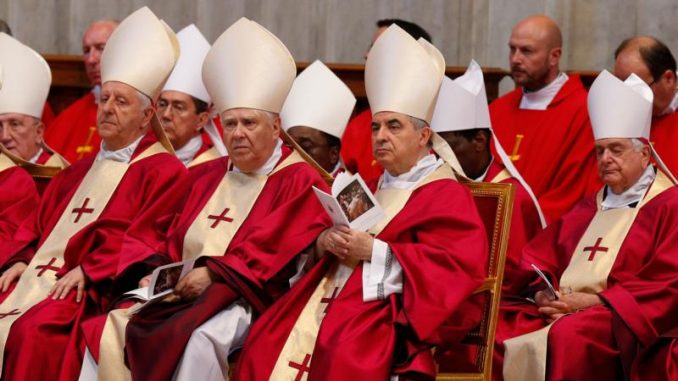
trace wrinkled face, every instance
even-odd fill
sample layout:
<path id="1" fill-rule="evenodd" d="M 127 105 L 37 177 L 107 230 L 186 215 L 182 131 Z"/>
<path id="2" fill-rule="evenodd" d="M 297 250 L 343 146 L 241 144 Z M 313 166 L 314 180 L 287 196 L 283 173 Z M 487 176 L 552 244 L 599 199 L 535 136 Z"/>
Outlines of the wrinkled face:
<path id="1" fill-rule="evenodd" d="M 147 131 L 153 112 L 152 107 L 145 107 L 137 91 L 132 87 L 121 82 L 109 81 L 103 84 L 97 112 L 97 130 L 108 150 L 116 150 L 126 147 Z"/>
<path id="2" fill-rule="evenodd" d="M 101 84 L 100 64 L 101 56 L 107 41 L 114 29 L 114 25 L 109 23 L 95 23 L 87 30 L 83 36 L 82 44 L 83 56 L 83 60 L 85 65 L 86 73 L 90 81 L 94 85 Z"/>
<path id="3" fill-rule="evenodd" d="M 229 153 L 230 161 L 244 173 L 252 172 L 263 166 L 273 153 L 280 134 L 280 120 L 277 115 L 272 119 L 263 111 L 245 108 L 236 108 L 222 112 L 222 124 L 224 132 L 224 142 Z"/>
<path id="4" fill-rule="evenodd" d="M 363 57 L 366 61 L 368 55 L 371 48 L 375 42 L 387 28 L 388 27 L 378 27 L 375 31 L 373 35 L 372 40 L 368 49 L 364 52 Z"/>
<path id="5" fill-rule="evenodd" d="M 307 153 L 324 169 L 328 172 L 332 172 L 339 160 L 339 151 L 338 147 L 329 145 L 328 140 L 324 133 L 314 128 L 303 126 L 290 127 L 287 132 L 299 145 Z"/>
<path id="6" fill-rule="evenodd" d="M 661 113 L 666 109 L 676 93 L 676 75 L 668 70 L 659 78 L 655 79 L 640 55 L 637 50 L 626 49 L 617 56 L 614 67 L 614 75 L 620 79 L 625 80 L 633 73 L 639 77 L 649 85 L 653 92 L 654 97 L 653 102 L 653 115 L 657 115 Z"/>
<path id="7" fill-rule="evenodd" d="M 599 175 L 603 183 L 609 186 L 615 194 L 619 194 L 626 190 L 638 181 L 643 172 L 649 164 L 649 158 L 650 156 L 649 147 L 645 146 L 640 150 L 635 149 L 631 139 L 623 138 L 608 138 L 596 140 L 595 146 Z"/>
<path id="8" fill-rule="evenodd" d="M 418 129 L 412 124 L 409 116 L 399 113 L 385 111 L 374 114 L 372 124 L 372 144 L 374 156 L 381 166 L 392 175 L 397 176 L 410 170 L 428 151 L 427 145 L 431 136 L 431 130 L 428 126 Z"/>
<path id="9" fill-rule="evenodd" d="M 6 113 L 0 115 L 0 141 L 10 152 L 27 161 L 37 154 L 42 144 L 44 126 L 42 122 L 33 117 L 24 114 L 14 113 Z"/>
<path id="10" fill-rule="evenodd" d="M 512 32 L 509 43 L 509 56 L 510 72 L 511 76 L 517 85 L 524 87 L 529 90 L 535 90 L 544 87 L 548 82 L 548 75 L 557 67 L 560 55 L 560 48 L 555 48 L 551 49 L 548 44 L 543 31 L 539 30 L 535 25 L 529 24 L 517 26 Z"/>
<path id="11" fill-rule="evenodd" d="M 203 128 L 208 121 L 209 115 L 207 112 L 197 113 L 196 107 L 191 96 L 182 92 L 174 91 L 164 91 L 160 95 L 157 105 L 157 113 L 162 122 L 163 128 L 169 139 L 174 149 L 180 149 L 192 138 L 199 135 L 199 131 Z"/>

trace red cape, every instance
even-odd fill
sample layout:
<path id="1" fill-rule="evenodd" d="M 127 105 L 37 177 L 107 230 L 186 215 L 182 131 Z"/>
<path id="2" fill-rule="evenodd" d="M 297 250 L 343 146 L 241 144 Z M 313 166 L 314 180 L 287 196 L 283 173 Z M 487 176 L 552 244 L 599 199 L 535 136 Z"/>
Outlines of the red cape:
<path id="1" fill-rule="evenodd" d="M 489 106 L 493 130 L 508 155 L 514 151 L 518 134 L 523 136 L 517 151 L 520 158 L 513 163 L 536 195 L 548 222 L 554 221 L 567 211 L 583 197 L 600 187 L 596 167 L 593 136 L 587 110 L 587 94 L 578 76 L 572 75 L 559 91 L 546 110 L 524 110 L 519 108 L 523 92 L 522 88 L 518 88 L 496 100 Z"/>
<path id="2" fill-rule="evenodd" d="M 270 177 L 247 218 L 237 232 L 223 256 L 203 258 L 207 265 L 219 279 L 194 302 L 156 304 L 145 308 L 131 319 L 127 327 L 126 338 L 126 357 L 134 379 L 145 380 L 167 380 L 171 377 L 193 330 L 237 299 L 244 298 L 260 313 L 269 303 L 289 288 L 289 279 L 296 271 L 296 256 L 315 241 L 316 237 L 329 225 L 330 221 L 312 190 L 311 185 L 327 190 L 327 186 L 317 172 L 306 163 L 297 163 L 284 168 Z M 179 260 L 182 256 L 184 238 L 191 224 L 207 202 L 228 170 L 228 158 L 222 158 L 195 167 L 195 181 L 180 215 L 169 230 L 166 251 L 172 260 Z M 283 147 L 283 160 L 291 152 L 287 147 Z M 147 348 L 164 348 L 161 352 Z"/>
<path id="3" fill-rule="evenodd" d="M 654 145 L 657 152 L 663 161 L 674 176 L 678 174 L 678 150 L 676 150 L 676 142 L 678 142 L 678 111 L 666 115 L 658 117 L 652 119 L 652 123 L 650 136 L 650 140 Z"/>
<path id="4" fill-rule="evenodd" d="M 640 210 L 620 250 L 609 276 L 607 289 L 599 294 L 608 306 L 596 306 L 562 318 L 554 324 L 549 335 L 549 358 L 547 366 L 548 378 L 586 380 L 623 379 L 622 364 L 630 364 L 634 357 L 636 348 L 648 347 L 659 340 L 659 336 L 673 328 L 678 311 L 678 217 L 678 188 L 672 187 L 654 198 Z M 542 287 L 528 264 L 535 263 L 554 281 L 557 290 L 559 279 L 569 263 L 574 250 L 596 211 L 595 198 L 591 196 L 583 200 L 561 219 L 550 225 L 524 248 L 522 285 L 527 295 Z M 504 340 L 541 328 L 546 325 L 535 306 L 516 299 L 505 299 L 500 310 L 500 321 L 498 326 L 495 363 L 500 375 Z M 572 350 L 575 342 L 577 350 Z M 594 358 L 595 362 L 586 361 Z"/>
<path id="5" fill-rule="evenodd" d="M 106 310 L 113 295 L 113 281 L 120 271 L 153 254 L 158 244 L 153 241 L 167 226 L 161 226 L 162 216 L 175 213 L 184 190 L 186 169 L 175 157 L 162 152 L 130 165 L 114 194 L 97 220 L 84 228 L 70 239 L 64 254 L 66 264 L 55 274 L 58 278 L 77 266 L 81 266 L 87 278 L 86 302 L 75 303 L 75 292 L 71 292 L 65 300 L 46 299 L 29 310 L 13 324 L 5 349 L 5 362 L 2 380 L 55 379 L 71 380 L 77 378 L 83 356 L 84 344 L 79 330 L 75 328 L 81 319 Z M 43 244 L 94 161 L 93 155 L 61 171 L 49 184 L 34 218 L 21 226 L 14 237 L 20 244 L 11 258 L 4 265 L 4 269 L 18 261 L 29 263 L 38 246 Z M 133 157 L 155 142 L 155 137 L 150 133 L 142 139 Z M 38 360 L 40 367 L 34 366 Z"/>
<path id="6" fill-rule="evenodd" d="M 362 264 L 358 265 L 342 290 L 327 309 L 327 314 L 321 324 L 310 366 L 309 380 L 387 380 L 394 371 L 403 377 L 429 375 L 436 373 L 429 347 L 442 343 L 458 341 L 479 322 L 478 304 L 468 298 L 484 278 L 487 248 L 486 235 L 469 193 L 463 186 L 452 180 L 437 180 L 414 191 L 405 207 L 377 237 L 388 243 L 402 267 L 404 279 L 402 294 L 393 294 L 384 300 L 363 302 L 362 285 Z M 289 333 L 310 296 L 335 259 L 327 254 L 292 290 L 272 306 L 252 327 L 236 368 L 236 380 L 268 380 Z"/>
<path id="7" fill-rule="evenodd" d="M 36 186 L 31 176 L 22 168 L 16 166 L 4 170 L 0 172 L 0 248 L 0 255 L 5 256 L 7 252 L 11 251 L 2 246 L 10 240 L 21 223 L 32 215 L 39 203 L 39 197 Z"/>
<path id="8" fill-rule="evenodd" d="M 96 130 L 96 123 L 97 107 L 93 92 L 89 92 L 61 112 L 55 120 L 49 125 L 45 131 L 45 140 L 49 146 L 59 153 L 67 160 L 72 163 L 90 154 L 96 154 L 100 148 L 100 138 Z M 77 152 L 78 148 L 87 144 L 91 147 L 91 152 Z M 91 137 L 88 144 L 87 140 L 91 132 Z"/>

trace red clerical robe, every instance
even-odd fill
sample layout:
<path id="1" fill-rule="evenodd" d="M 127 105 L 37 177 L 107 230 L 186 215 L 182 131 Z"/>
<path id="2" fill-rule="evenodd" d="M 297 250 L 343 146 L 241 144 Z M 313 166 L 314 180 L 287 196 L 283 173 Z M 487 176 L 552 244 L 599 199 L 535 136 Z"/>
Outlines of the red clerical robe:
<path id="1" fill-rule="evenodd" d="M 47 128 L 44 134 L 47 144 L 67 159 L 71 164 L 89 154 L 95 154 L 99 151 L 100 145 L 100 138 L 97 132 L 96 127 L 97 104 L 95 102 L 95 98 L 93 92 L 89 92 L 64 110 L 57 117 Z"/>
<path id="2" fill-rule="evenodd" d="M 360 113 L 350 120 L 343 135 L 342 140 L 341 155 L 347 170 L 352 173 L 359 173 L 364 180 L 367 181 L 378 179 L 383 172 L 383 168 L 375 161 L 373 154 L 371 138 L 371 130 L 372 116 L 371 109 L 368 108 Z"/>
<path id="3" fill-rule="evenodd" d="M 663 161 L 674 176 L 678 174 L 678 150 L 676 150 L 676 142 L 678 142 L 678 110 L 663 116 L 653 118 L 650 135 L 650 140 L 653 144 L 657 152 Z"/>
<path id="4" fill-rule="evenodd" d="M 596 169 L 593 136 L 587 110 L 587 94 L 578 76 L 572 75 L 551 102 L 546 110 L 527 110 L 519 108 L 523 93 L 522 88 L 518 88 L 494 101 L 490 106 L 490 113 L 493 130 L 515 166 L 532 189 L 539 202 L 548 223 L 554 221 L 566 212 L 582 198 L 600 186 Z"/>
<path id="5" fill-rule="evenodd" d="M 439 179 L 415 189 L 404 207 L 376 237 L 387 243 L 403 269 L 403 289 L 401 294 L 392 294 L 382 300 L 364 302 L 362 280 L 363 263 L 359 263 L 339 293 L 331 297 L 322 320 L 313 353 L 288 366 L 299 369 L 298 380 L 306 373 L 309 381 L 360 380 L 388 380 L 391 374 L 398 373 L 402 379 L 431 379 L 435 373 L 430 348 L 444 341 L 458 341 L 479 322 L 480 313 L 477 304 L 469 297 L 482 281 L 486 270 L 487 246 L 484 229 L 469 193 L 462 185 L 450 179 Z M 236 379 L 252 381 L 268 380 L 295 323 L 320 281 L 336 261 L 335 257 L 328 254 L 306 274 L 292 290 L 272 306 L 252 327 L 236 368 Z"/>
<path id="6" fill-rule="evenodd" d="M 674 327 L 678 309 L 678 188 L 671 187 L 654 198 L 641 208 L 622 245 L 607 279 L 607 289 L 598 294 L 606 305 L 595 306 L 561 318 L 553 324 L 548 337 L 548 354 L 546 374 L 548 380 L 624 380 L 624 367 L 632 363 L 638 349 L 651 347 L 667 332 Z M 524 263 L 523 289 L 531 296 L 540 284 L 529 284 L 536 278 L 529 266 L 533 263 L 552 279 L 557 290 L 558 281 L 570 262 L 574 250 L 596 212 L 596 197 L 587 197 L 559 220 L 551 224 L 528 244 L 523 253 Z M 534 305 L 513 297 L 513 301 L 506 298 L 500 309 L 500 318 L 496 333 L 495 364 L 501 370 L 505 340 L 542 328 L 547 324 Z M 493 375 L 501 380 L 501 371 Z"/>
<path id="7" fill-rule="evenodd" d="M 32 178 L 24 169 L 17 166 L 12 166 L 0 171 L 0 248 L 11 239 L 18 227 L 37 207 L 39 203 L 39 197 L 36 186 Z M 6 258 L 6 249 L 2 249 L 0 253 L 1 258 Z"/>
<path id="8" fill-rule="evenodd" d="M 87 279 L 85 301 L 80 303 L 75 302 L 75 289 L 63 300 L 45 299 L 24 313 L 12 326 L 5 347 L 2 380 L 40 380 L 45 379 L 74 380 L 78 377 L 84 352 L 84 342 L 77 326 L 82 319 L 107 311 L 109 301 L 115 296 L 112 289 L 115 275 L 152 255 L 160 244 L 156 240 L 168 226 L 170 219 L 159 219 L 160 215 L 175 214 L 184 192 L 186 169 L 174 156 L 166 153 L 158 153 L 131 164 L 97 220 L 84 227 L 70 239 L 64 253 L 65 265 L 48 273 L 60 277 L 80 265 Z M 25 244 L 4 264 L 5 269 L 18 261 L 29 263 L 37 248 L 41 246 L 52 230 L 65 208 L 94 161 L 95 156 L 89 156 L 59 173 L 50 183 L 46 190 L 35 218 L 23 225 L 15 235 L 15 239 Z M 154 135 L 150 133 L 141 140 L 132 159 L 156 141 Z"/>
<path id="9" fill-rule="evenodd" d="M 46 125 L 44 126 L 48 126 L 54 121 L 55 117 L 54 113 L 49 103 L 45 102 L 45 104 L 43 108 L 43 112 L 41 117 L 41 121 Z"/>
<path id="10" fill-rule="evenodd" d="M 231 241 L 224 255 L 200 260 L 197 264 L 205 263 L 218 279 L 194 302 L 160 303 L 146 307 L 131 318 L 126 331 L 126 358 L 134 379 L 149 381 L 170 379 L 189 339 L 193 330 L 217 313 L 242 297 L 258 312 L 262 312 L 266 305 L 289 289 L 289 279 L 296 271 L 296 258 L 299 253 L 313 244 L 318 235 L 329 225 L 330 221 L 312 190 L 311 185 L 326 190 L 327 186 L 317 172 L 306 163 L 294 163 L 271 175 L 263 188 L 250 212 Z M 168 233 L 166 252 L 173 261 L 182 259 L 183 241 L 190 226 L 201 211 L 227 172 L 229 165 L 228 157 L 224 157 L 195 167 L 192 171 L 195 180 L 181 213 L 174 221 Z M 289 148 L 283 146 L 283 154 L 279 164 L 290 154 Z"/>

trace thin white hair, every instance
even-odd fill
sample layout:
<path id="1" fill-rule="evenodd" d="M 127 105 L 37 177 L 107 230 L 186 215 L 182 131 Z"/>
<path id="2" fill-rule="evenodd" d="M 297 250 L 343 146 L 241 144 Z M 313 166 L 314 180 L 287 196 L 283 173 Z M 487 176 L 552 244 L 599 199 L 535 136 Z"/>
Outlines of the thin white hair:
<path id="1" fill-rule="evenodd" d="M 425 127 L 429 126 L 429 125 L 426 121 L 415 117 L 409 116 L 411 122 L 415 128 L 415 129 L 420 130 Z"/>
<path id="2" fill-rule="evenodd" d="M 142 110 L 144 110 L 151 106 L 151 99 L 147 95 L 136 89 L 134 90 L 136 91 L 139 101 L 140 101 Z"/>
<path id="3" fill-rule="evenodd" d="M 635 138 L 631 138 L 631 141 L 634 151 L 639 152 L 643 151 L 641 150 L 647 145 L 640 140 L 641 139 Z"/>

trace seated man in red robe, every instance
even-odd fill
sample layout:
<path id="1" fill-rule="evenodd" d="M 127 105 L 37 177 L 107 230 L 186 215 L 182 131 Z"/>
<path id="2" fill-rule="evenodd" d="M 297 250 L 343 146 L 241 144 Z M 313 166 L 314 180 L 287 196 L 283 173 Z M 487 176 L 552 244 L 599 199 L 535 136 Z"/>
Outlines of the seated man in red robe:
<path id="1" fill-rule="evenodd" d="M 73 379 L 77 377 L 82 357 L 78 322 L 90 315 L 106 309 L 113 294 L 113 278 L 119 269 L 124 269 L 152 254 L 158 230 L 167 229 L 158 221 L 166 214 L 174 214 L 184 190 L 185 167 L 168 151 L 171 147 L 158 124 L 153 122 L 154 114 L 151 99 L 155 97 L 171 71 L 178 54 L 165 26 L 148 8 L 142 8 L 128 17 L 112 36 L 102 58 L 102 94 L 98 117 L 98 128 L 103 140 L 102 150 L 96 155 L 81 161 L 58 174 L 48 186 L 35 217 L 23 224 L 14 236 L 19 244 L 4 265 L 0 282 L 5 288 L 0 306 L 0 342 L 4 362 L 2 380 Z M 145 252 L 135 251 L 133 256 L 126 254 L 130 232 L 144 240 L 136 245 L 148 248 Z"/>
<path id="2" fill-rule="evenodd" d="M 431 131 L 429 124 L 444 71 L 444 61 L 441 54 L 424 40 L 417 41 L 394 24 L 381 35 L 372 48 L 366 64 L 366 90 L 373 111 L 372 138 L 375 157 L 386 170 L 380 182 L 370 182 L 386 216 L 367 232 L 337 225 L 324 231 L 317 237 L 317 244 L 324 255 L 293 289 L 262 315 L 252 328 L 236 368 L 237 379 L 256 381 L 274 379 L 342 380 L 388 380 L 394 373 L 403 379 L 432 379 L 436 372 L 430 349 L 446 340 L 459 340 L 480 321 L 469 296 L 482 281 L 487 257 L 487 244 L 483 227 L 469 192 L 455 180 L 452 169 L 430 152 Z"/>
<path id="3" fill-rule="evenodd" d="M 658 168 L 650 164 L 651 155 L 657 155 L 648 144 L 653 96 L 649 86 L 634 74 L 623 82 L 604 70 L 592 85 L 588 99 L 588 107 L 593 129 L 600 178 L 605 185 L 595 196 L 584 199 L 560 219 L 550 225 L 526 246 L 523 252 L 525 267 L 524 296 L 534 301 L 502 305 L 497 333 L 497 352 L 504 352 L 503 377 L 507 380 L 625 380 L 638 351 L 651 347 L 676 326 L 675 317 L 678 313 L 678 192 L 671 174 L 663 167 Z M 553 283 L 552 289 L 528 267 L 534 263 Z M 656 379 L 646 373 L 646 379 Z"/>
<path id="4" fill-rule="evenodd" d="M 39 202 L 39 197 L 36 186 L 31 177 L 24 169 L 19 167 L 10 157 L 0 152 L 0 246 L 10 240 L 17 228 L 31 213 L 37 206 Z M 15 93 L 5 79 L 10 73 L 4 68 L 12 64 L 3 62 L 11 57 L 7 54 L 3 54 L 0 58 L 0 84 L 4 84 L 0 89 L 0 136 L 4 137 L 28 127 L 16 123 L 5 117 L 7 111 L 24 111 L 30 113 L 38 111 L 29 104 L 17 105 L 16 101 L 19 96 L 26 96 L 28 100 L 33 96 L 31 88 L 24 86 L 21 93 Z M 0 47 L 4 47 L 2 37 L 0 37 Z M 0 256 L 6 249 L 0 251 Z"/>
<path id="5" fill-rule="evenodd" d="M 210 45 L 195 25 L 191 24 L 177 33 L 177 38 L 180 45 L 181 53 L 176 65 L 161 93 L 158 102 L 158 113 L 163 123 L 163 128 L 174 148 L 177 156 L 185 166 L 190 167 L 218 158 L 227 153 L 220 135 L 210 118 L 210 107 L 211 99 L 202 81 L 201 70 L 204 59 L 210 49 Z"/>
<path id="6" fill-rule="evenodd" d="M 383 172 L 383 168 L 378 163 L 375 159 L 372 148 L 371 134 L 372 112 L 368 107 L 351 119 L 342 138 L 342 147 L 341 155 L 348 171 L 352 173 L 358 173 L 367 181 L 379 178 Z M 420 26 L 414 23 L 408 21 L 397 19 L 382 19 L 377 22 L 370 46 L 369 46 L 362 58 L 367 59 L 370 49 L 378 37 L 390 26 L 394 24 L 397 25 L 408 33 L 416 40 L 422 38 L 429 42 L 432 42 L 431 35 Z"/>
<path id="7" fill-rule="evenodd" d="M 509 42 L 510 51 L 509 58 L 511 75 L 518 88 L 499 98 L 490 105 L 490 113 L 494 132 L 502 146 L 507 148 L 514 165 L 534 191 L 548 223 L 557 219 L 583 197 L 593 191 L 598 183 L 595 173 L 595 159 L 589 119 L 586 108 L 586 92 L 578 76 L 569 76 L 559 70 L 559 62 L 562 52 L 562 39 L 560 29 L 554 21 L 545 16 L 531 16 L 521 21 L 514 27 Z"/>
<path id="8" fill-rule="evenodd" d="M 345 170 L 342 164 L 340 155 L 341 145 L 341 139 L 356 102 L 356 98 L 348 87 L 328 68 L 321 61 L 315 61 L 304 70 L 295 80 L 281 111 L 282 127 L 290 136 L 324 171 L 333 176 Z"/>
<path id="9" fill-rule="evenodd" d="M 676 77 L 676 60 L 667 46 L 659 40 L 650 36 L 638 36 L 626 40 L 615 50 L 615 59 L 614 74 L 624 81 L 632 72 L 648 83 L 654 94 L 650 140 L 666 166 L 673 174 L 678 173 L 678 153 L 675 149 L 675 143 L 678 139 L 678 93 Z M 648 364 L 640 367 L 634 367 L 634 377 L 644 378 L 648 374 L 653 374 L 654 379 L 664 379 L 669 380 L 678 379 L 678 342 L 674 334 L 669 338 L 665 338 L 653 348 L 649 348 L 643 356 L 649 359 L 641 361 Z M 666 373 L 658 373 L 658 369 L 666 369 Z M 653 367 L 651 361 L 655 361 L 658 365 Z"/>
<path id="10" fill-rule="evenodd" d="M 624 81 L 632 72 L 648 83 L 654 95 L 650 140 L 668 168 L 674 173 L 678 173 L 678 153 L 675 149 L 675 143 L 678 139 L 678 93 L 676 75 L 676 61 L 672 53 L 664 43 L 651 36 L 638 36 L 626 40 L 615 50 L 615 57 L 614 74 Z"/>
<path id="11" fill-rule="evenodd" d="M 101 57 L 107 41 L 119 22 L 111 20 L 98 20 L 89 25 L 83 35 L 82 42 L 83 59 L 86 73 L 89 80 L 93 87 L 90 91 L 61 112 L 47 127 L 45 131 L 45 138 L 48 144 L 63 155 L 70 162 L 74 162 L 89 154 L 95 154 L 99 151 L 101 139 L 97 131 L 96 122 L 97 110 L 101 89 Z"/>
<path id="12" fill-rule="evenodd" d="M 230 155 L 191 169 L 192 186 L 181 211 L 169 229 L 165 245 L 159 250 L 175 261 L 196 259 L 196 267 L 181 280 L 173 292 L 181 299 L 148 305 L 130 317 L 134 310 L 119 309 L 111 313 L 101 333 L 88 335 L 88 345 L 94 358 L 98 358 L 97 376 L 101 379 L 129 377 L 146 380 L 168 380 L 175 374 L 178 379 L 224 380 L 228 372 L 228 353 L 242 344 L 252 318 L 290 287 L 290 279 L 304 262 L 298 254 L 312 255 L 315 237 L 328 225 L 328 219 L 312 190 L 312 186 L 327 189 L 320 175 L 297 154 L 285 146 L 280 138 L 280 119 L 278 115 L 296 74 L 295 62 L 284 45 L 268 31 L 253 21 L 242 18 L 226 30 L 216 41 L 205 59 L 202 78 L 223 122 L 225 144 Z"/>

